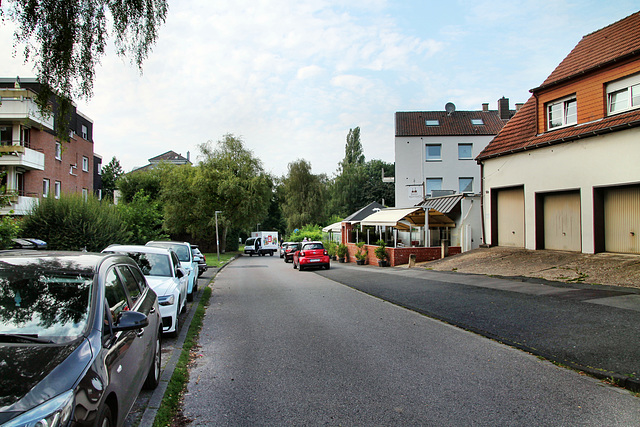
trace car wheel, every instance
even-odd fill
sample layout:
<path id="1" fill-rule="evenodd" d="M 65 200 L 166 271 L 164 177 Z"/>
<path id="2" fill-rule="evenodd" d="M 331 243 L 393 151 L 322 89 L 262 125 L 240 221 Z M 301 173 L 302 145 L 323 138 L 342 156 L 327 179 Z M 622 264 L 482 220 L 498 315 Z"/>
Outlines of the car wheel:
<path id="1" fill-rule="evenodd" d="M 105 403 L 101 409 L 98 416 L 96 426 L 101 427 L 110 427 L 115 425 L 112 419 L 112 413 L 110 407 Z"/>
<path id="2" fill-rule="evenodd" d="M 299 269 L 298 267 L 299 271 L 303 271 L 304 267 L 301 265 L 299 265 Z"/>
<path id="3" fill-rule="evenodd" d="M 158 330 L 157 334 L 154 351 L 154 356 L 152 366 L 151 366 L 144 384 L 144 388 L 149 389 L 154 389 L 158 386 L 160 378 L 161 370 L 161 334 Z"/>
<path id="4" fill-rule="evenodd" d="M 296 269 L 297 269 L 297 263 L 296 265 L 295 260 L 293 260 L 293 268 Z"/>
<path id="5" fill-rule="evenodd" d="M 330 269 L 330 264 L 328 264 L 324 267 L 328 270 Z"/>
<path id="6" fill-rule="evenodd" d="M 193 287 L 193 293 L 197 292 L 198 290 L 198 285 L 197 278 L 196 280 Z"/>
<path id="7" fill-rule="evenodd" d="M 188 302 L 192 302 L 194 298 L 193 292 L 187 294 L 187 300 Z"/>
<path id="8" fill-rule="evenodd" d="M 251 258 L 253 255 L 253 253 L 251 252 L 249 254 Z"/>

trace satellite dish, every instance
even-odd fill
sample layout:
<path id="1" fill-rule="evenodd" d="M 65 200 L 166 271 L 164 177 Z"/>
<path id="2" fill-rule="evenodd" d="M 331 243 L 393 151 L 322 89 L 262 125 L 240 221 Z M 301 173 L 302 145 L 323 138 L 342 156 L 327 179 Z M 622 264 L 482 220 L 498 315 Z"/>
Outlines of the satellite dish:
<path id="1" fill-rule="evenodd" d="M 449 116 L 450 115 L 455 111 L 455 106 L 452 102 L 448 102 L 445 106 L 445 109 Z"/>

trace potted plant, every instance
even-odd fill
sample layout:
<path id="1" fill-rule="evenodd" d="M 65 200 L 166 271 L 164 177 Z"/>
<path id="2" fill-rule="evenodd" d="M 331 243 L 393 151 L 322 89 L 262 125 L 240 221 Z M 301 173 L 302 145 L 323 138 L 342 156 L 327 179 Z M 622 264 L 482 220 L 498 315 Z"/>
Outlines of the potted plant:
<path id="1" fill-rule="evenodd" d="M 348 253 L 348 249 L 346 245 L 342 243 L 338 246 L 337 251 L 337 253 L 339 262 L 344 263 L 345 261 L 345 259 Z"/>
<path id="2" fill-rule="evenodd" d="M 386 246 L 384 241 L 382 240 L 377 241 L 378 247 L 374 250 L 375 255 L 378 259 L 378 265 L 381 267 L 388 267 L 389 265 L 389 261 L 387 260 L 388 256 L 386 250 Z"/>
<path id="3" fill-rule="evenodd" d="M 361 242 L 356 243 L 357 249 L 355 256 L 357 260 L 357 262 L 356 260 L 357 265 L 364 265 L 367 257 L 367 253 L 364 249 L 365 242 L 363 241 Z"/>
<path id="4" fill-rule="evenodd" d="M 332 260 L 337 260 L 337 244 L 334 242 L 330 242 L 328 245 L 327 251 Z"/>

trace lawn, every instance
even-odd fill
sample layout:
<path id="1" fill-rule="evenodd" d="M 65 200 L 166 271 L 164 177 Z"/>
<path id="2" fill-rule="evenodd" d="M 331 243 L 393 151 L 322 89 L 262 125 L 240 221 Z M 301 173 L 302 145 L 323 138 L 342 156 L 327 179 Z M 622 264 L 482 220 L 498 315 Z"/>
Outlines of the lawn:
<path id="1" fill-rule="evenodd" d="M 217 253 L 205 253 L 206 260 L 207 266 L 215 268 L 221 267 L 223 265 L 227 263 L 231 260 L 238 254 L 241 253 L 238 251 L 230 251 L 232 252 L 220 253 L 220 261 L 218 264 L 218 257 Z"/>

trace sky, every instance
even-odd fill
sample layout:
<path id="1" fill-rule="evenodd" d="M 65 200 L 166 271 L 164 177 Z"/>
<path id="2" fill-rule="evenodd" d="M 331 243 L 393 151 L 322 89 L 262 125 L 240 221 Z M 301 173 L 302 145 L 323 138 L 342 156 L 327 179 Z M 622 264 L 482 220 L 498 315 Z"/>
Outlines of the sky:
<path id="1" fill-rule="evenodd" d="M 286 175 L 288 164 L 302 158 L 311 164 L 313 173 L 333 177 L 343 156 L 348 130 L 360 126 L 364 157 L 394 163 L 395 111 L 442 111 L 447 102 L 453 102 L 458 110 L 481 110 L 483 102 L 497 110 L 497 100 L 504 96 L 513 105 L 524 102 L 584 36 L 640 10 L 640 0 L 564 0 L 452 0 L 446 1 L 410 0 L 169 0 L 169 12 L 154 49 L 140 71 L 128 59 L 119 57 L 111 45 L 96 71 L 93 98 L 75 100 L 80 111 L 94 121 L 94 152 L 103 156 L 103 166 L 115 157 L 126 172 L 148 164 L 148 159 L 172 150 L 197 163 L 201 144 L 215 143 L 229 133 L 242 138 L 247 148 L 262 161 L 264 170 L 276 176 Z M 0 77 L 34 77 L 33 65 L 13 54 L 13 25 L 7 21 L 0 24 Z"/>

